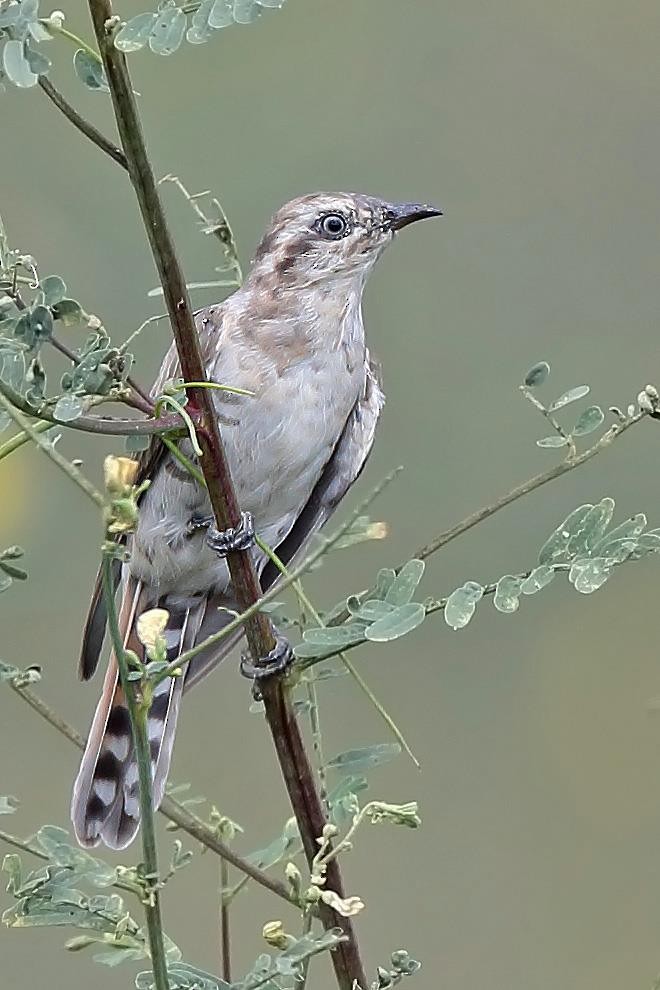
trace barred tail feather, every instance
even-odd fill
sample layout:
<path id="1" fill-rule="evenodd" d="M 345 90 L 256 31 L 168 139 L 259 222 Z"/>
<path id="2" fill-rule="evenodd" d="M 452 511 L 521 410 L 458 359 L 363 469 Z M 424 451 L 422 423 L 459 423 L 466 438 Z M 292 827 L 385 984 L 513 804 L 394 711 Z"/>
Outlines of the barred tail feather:
<path id="1" fill-rule="evenodd" d="M 87 743 L 73 790 L 71 815 L 76 837 L 82 846 L 93 847 L 101 842 L 114 849 L 122 849 L 129 845 L 138 831 L 140 818 L 138 772 L 126 698 L 118 677 L 116 660 L 113 654 L 110 661 L 101 696 L 94 715 Z M 148 716 L 148 734 L 151 756 L 154 808 L 158 807 L 163 797 L 172 753 L 179 706 L 183 688 L 183 676 L 162 681 L 155 690 Z M 168 645 L 168 660 L 172 661 L 193 644 L 202 620 L 206 604 L 206 599 L 195 598 L 181 601 L 170 607 L 170 618 L 164 634 Z M 136 621 L 141 613 L 157 604 L 157 597 L 152 590 L 130 576 L 125 583 L 119 618 L 120 629 L 125 647 L 142 656 L 143 650 L 135 632 Z"/>

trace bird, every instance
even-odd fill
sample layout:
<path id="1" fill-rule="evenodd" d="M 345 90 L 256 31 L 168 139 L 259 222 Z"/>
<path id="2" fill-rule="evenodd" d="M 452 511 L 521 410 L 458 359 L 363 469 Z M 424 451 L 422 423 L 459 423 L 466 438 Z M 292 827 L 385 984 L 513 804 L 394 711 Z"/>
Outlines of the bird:
<path id="1" fill-rule="evenodd" d="M 223 301 L 195 312 L 195 323 L 208 380 L 241 389 L 245 393 L 213 390 L 213 401 L 240 507 L 262 538 L 287 565 L 299 559 L 312 536 L 322 527 L 359 476 L 369 456 L 384 399 L 378 366 L 367 348 L 362 312 L 362 293 L 373 266 L 399 230 L 417 221 L 442 215 L 438 208 L 423 203 L 391 202 L 365 194 L 321 192 L 295 198 L 277 210 L 257 248 L 244 284 Z M 137 635 L 138 617 L 155 607 L 169 613 L 164 633 L 169 663 L 225 626 L 238 610 L 226 562 L 209 537 L 211 510 L 207 492 L 157 437 L 140 456 L 138 479 L 151 479 L 140 499 L 137 527 L 127 540 L 125 561 L 114 563 L 120 632 L 125 647 L 144 659 L 144 648 Z M 140 828 L 138 771 L 126 698 L 112 653 L 72 793 L 71 816 L 76 838 L 83 847 L 127 848 Z M 165 679 L 155 689 L 148 715 L 154 808 L 158 807 L 165 792 L 182 694 L 204 677 L 238 643 L 240 631 L 196 654 L 179 676 Z M 95 673 L 102 653 L 107 617 L 99 574 L 83 633 L 78 675 L 85 681 Z M 150 394 L 158 398 L 167 384 L 181 379 L 175 344 L 170 345 Z M 264 593 L 279 575 L 265 554 L 255 545 L 249 549 Z M 196 462 L 190 439 L 177 441 L 183 455 Z"/>

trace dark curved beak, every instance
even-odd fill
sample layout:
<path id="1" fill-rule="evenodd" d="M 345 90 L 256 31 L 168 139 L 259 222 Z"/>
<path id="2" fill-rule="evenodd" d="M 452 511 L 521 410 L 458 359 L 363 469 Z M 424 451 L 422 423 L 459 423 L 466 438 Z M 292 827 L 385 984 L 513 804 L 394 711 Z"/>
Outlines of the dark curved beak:
<path id="1" fill-rule="evenodd" d="M 391 203 L 388 208 L 388 221 L 391 229 L 397 231 L 410 224 L 421 220 L 433 217 L 442 216 L 442 211 L 434 206 L 428 204 L 412 203 Z"/>

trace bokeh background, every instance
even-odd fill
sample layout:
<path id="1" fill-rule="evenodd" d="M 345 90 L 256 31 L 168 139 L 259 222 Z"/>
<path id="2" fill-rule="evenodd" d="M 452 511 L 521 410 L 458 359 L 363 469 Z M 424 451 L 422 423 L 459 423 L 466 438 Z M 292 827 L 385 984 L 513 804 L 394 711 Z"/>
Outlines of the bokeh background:
<path id="1" fill-rule="evenodd" d="M 602 405 L 629 403 L 646 381 L 660 378 L 659 7 L 647 0 L 444 4 L 390 0 L 291 0 L 254 26 L 229 28 L 204 48 L 185 48 L 169 60 L 143 52 L 131 60 L 155 168 L 222 197 L 247 261 L 270 212 L 290 196 L 321 188 L 354 188 L 393 198 L 437 201 L 446 217 L 406 231 L 383 259 L 368 288 L 366 309 L 371 345 L 384 364 L 388 401 L 373 459 L 350 504 L 399 462 L 406 469 L 373 510 L 391 525 L 389 540 L 337 555 L 309 580 L 309 589 L 323 606 L 366 585 L 379 566 L 398 563 L 421 542 L 553 461 L 557 454 L 534 447 L 546 427 L 516 390 L 530 364 L 545 358 L 554 366 L 547 396 L 586 380 Z M 467 630 L 453 634 L 437 616 L 399 645 L 364 648 L 359 667 L 400 723 L 423 764 L 420 775 L 404 757 L 371 775 L 373 796 L 420 801 L 424 827 L 414 833 L 385 826 L 364 831 L 345 866 L 348 888 L 367 901 L 358 928 L 370 970 L 402 945 L 425 963 L 415 985 L 466 990 L 485 985 L 502 990 L 614 990 L 649 987 L 660 965 L 660 722 L 651 705 L 660 690 L 657 639 L 658 564 L 654 559 L 623 569 L 596 595 L 582 598 L 561 581 L 508 617 L 483 604 Z M 37 256 L 42 273 L 61 272 L 73 293 L 121 338 L 158 308 L 145 294 L 156 280 L 129 186 L 120 172 L 52 110 L 42 93 L 11 90 L 2 96 L 3 160 L 0 207 L 14 243 Z M 0 467 L 0 545 L 24 544 L 31 578 L 0 599 L 1 657 L 8 662 L 44 665 L 43 695 L 80 728 L 87 724 L 100 686 L 77 684 L 74 659 L 97 559 L 99 521 L 81 494 L 33 452 L 26 450 Z M 507 510 L 450 546 L 428 564 L 424 590 L 440 596 L 468 578 L 484 581 L 529 566 L 546 534 L 578 503 L 612 495 L 621 518 L 642 509 L 660 526 L 658 429 L 651 421 L 630 432 L 609 453 Z M 241 849 L 257 848 L 275 835 L 288 812 L 266 730 L 259 716 L 248 715 L 248 687 L 230 663 L 186 703 L 172 772 L 247 827 Z M 21 810 L 2 824 L 24 834 L 46 821 L 65 824 L 77 753 L 8 692 L 0 698 L 2 750 L 1 792 L 21 796 Z M 128 969 L 110 971 L 62 950 L 63 931 L 0 931 L 6 986 L 126 987 L 133 981 Z M 165 923 L 191 962 L 218 971 L 217 863 L 198 855 L 165 893 Z M 322 687 L 327 753 L 387 739 L 387 732 L 347 678 Z M 253 891 L 239 898 L 234 916 L 235 970 L 242 973 L 262 949 L 261 923 L 283 914 L 280 903 Z M 217 258 L 173 189 L 166 196 L 189 279 L 210 277 Z M 85 113 L 111 131 L 109 102 L 73 80 L 68 45 L 54 42 L 55 80 Z M 103 454 L 123 448 L 70 434 L 62 445 L 98 482 Z M 163 325 L 143 333 L 136 373 L 150 380 L 167 342 Z M 90 37 L 84 4 L 67 2 L 68 26 Z M 323 990 L 334 985 L 326 962 L 315 965 L 310 986 Z M 145 8 L 127 1 L 125 17 Z"/>

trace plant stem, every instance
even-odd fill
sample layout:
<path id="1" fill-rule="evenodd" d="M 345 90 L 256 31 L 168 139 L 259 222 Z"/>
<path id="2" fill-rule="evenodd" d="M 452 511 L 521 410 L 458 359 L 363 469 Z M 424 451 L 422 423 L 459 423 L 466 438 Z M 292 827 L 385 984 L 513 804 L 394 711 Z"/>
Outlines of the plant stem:
<path id="1" fill-rule="evenodd" d="M 225 902 L 224 895 L 224 891 L 229 887 L 229 874 L 227 861 L 221 857 L 220 868 L 220 912 L 221 946 L 221 969 L 222 977 L 227 983 L 231 983 L 231 952 L 229 904 Z"/>
<path id="2" fill-rule="evenodd" d="M 21 430 L 0 446 L 0 460 L 6 457 L 25 444 L 33 440 L 32 436 L 23 430 Z M 32 425 L 34 432 L 40 434 L 54 427 L 50 421 L 38 421 Z"/>
<path id="3" fill-rule="evenodd" d="M 114 46 L 108 27 L 112 14 L 111 0 L 89 0 L 89 7 L 110 90 L 121 143 L 128 162 L 129 172 L 161 282 L 184 381 L 204 383 L 207 379 L 185 281 L 166 222 L 142 135 L 142 129 L 124 56 Z M 272 677 L 262 680 L 261 689 L 268 724 L 310 866 L 317 849 L 316 839 L 321 836 L 325 823 L 324 810 L 315 786 L 313 771 L 295 717 L 289 691 L 279 678 Z M 199 460 L 205 479 L 217 527 L 221 531 L 239 524 L 241 517 L 216 419 L 212 396 L 207 388 L 192 387 L 189 392 L 190 404 L 201 413 L 202 425 L 198 432 L 202 453 Z M 341 926 L 347 938 L 331 956 L 340 990 L 352 990 L 356 982 L 364 987 L 367 983 L 350 919 L 342 919 L 324 905 L 320 913 L 325 927 Z M 261 589 L 249 552 L 233 552 L 226 557 L 239 608 L 244 611 L 260 599 Z M 255 664 L 268 657 L 276 645 L 271 622 L 263 612 L 255 611 L 245 623 L 246 637 Z M 337 864 L 332 862 L 331 886 L 341 895 L 342 883 Z"/>
<path id="4" fill-rule="evenodd" d="M 216 832 L 172 797 L 165 795 L 159 810 L 165 817 L 203 845 L 223 858 L 247 877 L 282 899 L 297 907 L 296 899 L 291 894 L 286 884 L 271 877 L 262 870 L 245 860 L 218 837 Z M 9 681 L 12 690 L 40 716 L 79 749 L 84 750 L 85 738 L 27 685 Z"/>
<path id="5" fill-rule="evenodd" d="M 122 151 L 111 141 L 107 138 L 93 125 L 84 118 L 74 109 L 46 76 L 40 76 L 38 82 L 40 87 L 50 100 L 79 131 L 113 160 L 123 168 L 127 169 L 126 159 Z"/>
<path id="6" fill-rule="evenodd" d="M 56 419 L 45 404 L 35 408 L 31 406 L 23 396 L 5 382 L 0 379 L 0 394 L 10 402 L 12 406 L 26 416 L 45 420 L 56 426 L 83 432 L 108 436 L 147 436 L 179 430 L 185 425 L 178 415 L 168 415 L 151 419 L 125 419 L 112 417 L 82 416 L 70 421 L 62 422 Z"/>
<path id="7" fill-rule="evenodd" d="M 442 532 L 429 542 L 419 548 L 412 554 L 413 558 L 425 560 L 463 534 L 517 500 L 583 465 L 607 448 L 625 432 L 645 418 L 660 418 L 643 410 L 640 410 L 632 416 L 616 423 L 600 437 L 598 441 L 578 455 L 571 457 L 532 477 L 515 487 L 495 501 L 484 506 L 467 516 L 452 527 Z M 346 609 L 333 616 L 328 624 L 332 626 L 340 625 L 348 619 L 350 614 Z M 364 589 L 357 597 L 368 597 L 372 589 Z M 404 562 L 396 568 L 397 574 L 404 565 Z"/>
<path id="8" fill-rule="evenodd" d="M 79 469 L 66 458 L 53 446 L 44 441 L 40 434 L 42 432 L 29 422 L 9 401 L 0 390 L 0 405 L 20 428 L 79 488 L 101 508 L 105 507 L 105 500 L 103 496 L 92 484 Z"/>
<path id="9" fill-rule="evenodd" d="M 44 861 L 49 861 L 49 856 L 40 849 L 33 843 L 15 836 L 5 831 L 0 829 L 0 840 L 13 847 L 29 853 Z M 126 881 L 116 878 L 111 885 L 117 889 L 132 893 L 139 897 L 143 897 L 143 889 L 141 885 L 130 881 Z"/>
<path id="10" fill-rule="evenodd" d="M 51 18 L 40 18 L 39 23 L 54 35 L 58 35 L 72 42 L 76 47 L 81 49 L 94 61 L 100 65 L 102 62 L 100 55 L 94 48 L 70 30 L 66 28 L 56 20 L 55 21 Z"/>
<path id="11" fill-rule="evenodd" d="M 392 733 L 417 768 L 420 769 L 420 764 L 397 725 L 351 661 L 341 652 L 337 654 L 347 671 L 389 728 Z M 311 705 L 310 716 L 315 746 L 322 762 L 318 721 L 318 708 L 316 700 L 316 689 L 313 681 L 308 681 Z M 324 628 L 326 624 L 305 592 L 300 580 L 295 578 L 292 582 L 293 590 L 319 627 Z M 285 578 L 291 578 L 290 572 L 274 551 L 259 538 L 256 542 Z M 322 791 L 325 791 L 325 769 L 322 765 L 319 770 Z M 317 735 L 319 741 L 317 746 Z"/>
<path id="12" fill-rule="evenodd" d="M 108 616 L 108 628 L 119 672 L 120 681 L 126 697 L 138 767 L 141 835 L 144 863 L 144 877 L 150 888 L 144 906 L 153 972 L 156 990 L 169 990 L 169 985 L 161 919 L 157 852 L 152 794 L 152 779 L 151 760 L 147 726 L 148 704 L 137 698 L 135 683 L 129 680 L 130 668 L 119 627 L 113 588 L 111 553 L 105 551 L 102 563 L 103 592 Z"/>
<path id="13" fill-rule="evenodd" d="M 630 418 L 615 424 L 590 447 L 574 457 L 567 459 L 536 475 L 512 489 L 495 501 L 473 512 L 451 528 L 441 533 L 428 543 L 418 549 L 413 557 L 424 560 L 478 524 L 524 496 L 584 464 L 607 448 L 625 432 L 648 415 L 645 411 L 640 410 Z"/>

